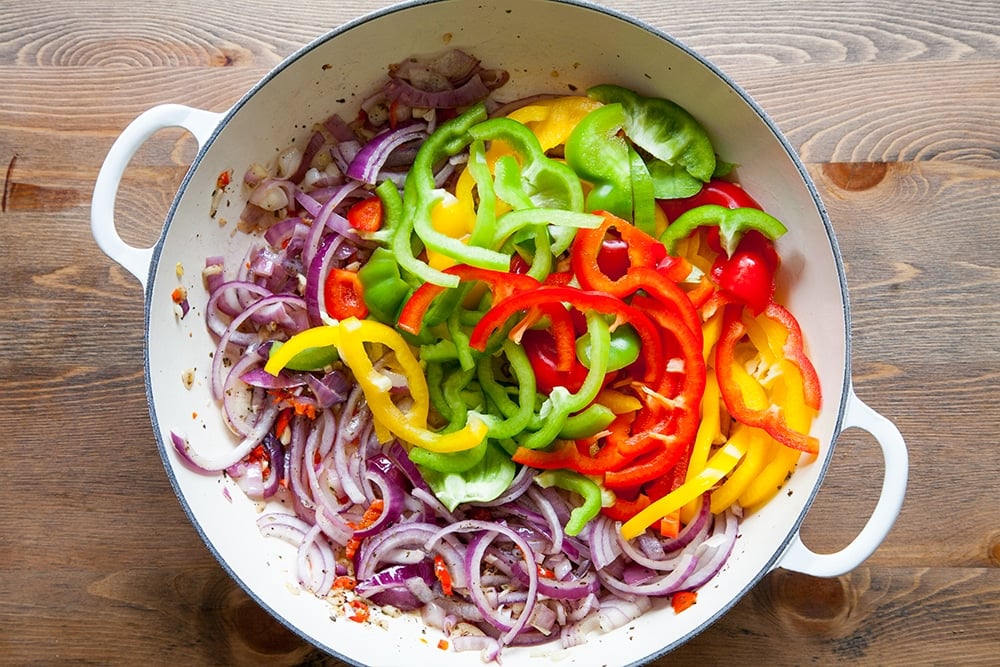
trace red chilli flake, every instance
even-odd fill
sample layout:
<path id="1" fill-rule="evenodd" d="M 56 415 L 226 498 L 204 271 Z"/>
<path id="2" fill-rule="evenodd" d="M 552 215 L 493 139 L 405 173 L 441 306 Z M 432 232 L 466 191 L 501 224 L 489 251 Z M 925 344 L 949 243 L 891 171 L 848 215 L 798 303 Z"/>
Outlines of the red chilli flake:
<path id="1" fill-rule="evenodd" d="M 452 577 L 442 556 L 436 555 L 434 559 L 434 574 L 441 584 L 443 593 L 448 596 L 452 596 L 453 588 Z"/>
<path id="2" fill-rule="evenodd" d="M 359 623 L 363 623 L 369 620 L 370 616 L 370 610 L 367 604 L 361 600 L 355 599 L 349 603 L 354 612 L 347 617 L 351 620 Z"/>
<path id="3" fill-rule="evenodd" d="M 223 189 L 229 185 L 231 181 L 231 172 L 227 170 L 222 172 L 218 175 L 216 185 L 219 190 Z"/>

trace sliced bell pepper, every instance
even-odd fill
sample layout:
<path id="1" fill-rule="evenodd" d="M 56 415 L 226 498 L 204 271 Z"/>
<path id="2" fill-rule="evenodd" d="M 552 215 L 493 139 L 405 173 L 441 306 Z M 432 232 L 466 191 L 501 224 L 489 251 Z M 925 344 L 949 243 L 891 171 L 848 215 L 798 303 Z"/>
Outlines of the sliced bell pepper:
<path id="1" fill-rule="evenodd" d="M 625 133 L 632 142 L 657 158 L 669 164 L 681 165 L 694 177 L 706 182 L 710 180 L 716 169 L 716 158 L 714 148 L 704 128 L 687 110 L 667 99 L 647 97 L 620 86 L 607 84 L 589 88 L 587 95 L 608 105 L 621 104 L 626 117 L 624 125 Z"/>
<path id="2" fill-rule="evenodd" d="M 443 434 L 431 430 L 426 422 L 429 398 L 423 369 L 404 339 L 391 328 L 370 320 L 359 320 L 351 318 L 340 323 L 341 332 L 338 349 L 344 362 L 349 366 L 363 391 L 367 402 L 376 420 L 381 422 L 388 430 L 405 442 L 435 452 L 451 452 L 471 449 L 479 445 L 487 435 L 487 425 L 474 413 L 469 415 L 466 426 L 455 432 Z M 409 391 L 415 404 L 404 413 L 392 400 L 379 372 L 375 370 L 365 347 L 366 343 L 381 343 L 391 350 L 407 377 Z"/>
<path id="3" fill-rule="evenodd" d="M 519 160 L 519 181 L 515 186 L 526 198 L 528 202 L 522 202 L 522 207 L 535 207 L 559 209 L 572 212 L 582 212 L 584 208 L 584 197 L 579 178 L 566 164 L 547 157 L 535 135 L 524 125 L 509 118 L 494 118 L 473 125 L 467 130 L 472 138 L 479 141 L 501 141 L 513 148 Z"/>
<path id="4" fill-rule="evenodd" d="M 510 317 L 519 312 L 526 311 L 538 306 L 565 303 L 582 312 L 592 311 L 615 316 L 617 322 L 627 322 L 632 325 L 642 342 L 642 354 L 646 362 L 645 379 L 652 384 L 658 384 L 664 370 L 658 362 L 662 357 L 662 344 L 658 329 L 646 315 L 615 297 L 606 293 L 587 291 L 567 286 L 542 285 L 537 288 L 517 293 L 494 304 L 475 327 L 470 338 L 470 346 L 480 351 L 485 350 L 490 335 L 504 325 Z"/>
<path id="5" fill-rule="evenodd" d="M 564 528 L 567 535 L 576 536 L 580 534 L 587 523 L 599 514 L 602 506 L 603 495 L 599 486 L 592 480 L 580 474 L 565 470 L 554 471 L 550 470 L 536 475 L 535 482 L 544 488 L 554 486 L 578 495 L 582 500 L 582 504 L 576 507 L 571 511 L 569 519 Z"/>
<path id="6" fill-rule="evenodd" d="M 472 140 L 470 128 L 486 119 L 486 109 L 480 102 L 458 116 L 441 124 L 422 144 L 407 175 L 404 189 L 403 216 L 427 250 L 473 265 L 503 271 L 509 264 L 509 256 L 488 248 L 469 245 L 434 228 L 432 211 L 446 196 L 446 191 L 439 189 L 435 181 L 435 166 L 445 159 L 467 147 Z M 454 287 L 457 281 L 435 269 L 428 267 L 419 274 L 423 280 Z"/>
<path id="7" fill-rule="evenodd" d="M 702 184 L 698 192 L 690 197 L 678 198 L 658 198 L 658 205 L 666 215 L 669 221 L 673 221 L 686 211 L 703 205 L 710 204 L 724 206 L 728 208 L 751 208 L 762 209 L 761 205 L 738 184 L 713 177 L 709 182 Z"/>
<path id="8" fill-rule="evenodd" d="M 754 208 L 738 208 L 734 209 L 712 204 L 708 204 L 687 211 L 671 223 L 660 237 L 670 254 L 675 254 L 677 243 L 701 227 L 718 227 L 722 247 L 728 256 L 732 256 L 743 235 L 751 229 L 756 230 L 772 241 L 787 233 L 787 228 L 780 220 L 761 210 Z"/>
<path id="9" fill-rule="evenodd" d="M 748 393 L 752 379 L 736 357 L 736 346 L 748 331 L 742 320 L 743 307 L 739 305 L 728 305 L 725 310 L 722 335 L 716 347 L 715 366 L 723 399 L 730 413 L 735 419 L 748 425 L 760 428 L 787 447 L 815 454 L 820 450 L 818 441 L 815 437 L 789 428 L 780 405 L 772 405 L 767 397 Z"/>
<path id="10" fill-rule="evenodd" d="M 373 252 L 366 263 L 356 272 L 361 283 L 361 292 L 366 306 L 371 316 L 387 325 L 395 325 L 401 308 L 413 289 L 401 276 L 400 266 L 391 250 L 379 245 Z"/>
<path id="11" fill-rule="evenodd" d="M 622 536 L 626 539 L 633 539 L 641 534 L 650 526 L 664 517 L 678 510 L 685 505 L 699 498 L 716 484 L 734 468 L 745 452 L 742 442 L 731 440 L 714 453 L 700 472 L 678 488 L 652 503 L 623 524 L 621 530 Z"/>
<path id="12" fill-rule="evenodd" d="M 458 280 L 467 282 L 476 281 L 486 283 L 493 293 L 494 302 L 502 300 L 516 293 L 539 287 L 539 282 L 530 276 L 503 271 L 495 271 L 462 264 L 458 264 L 444 270 L 445 274 Z M 400 313 L 398 320 L 399 328 L 415 335 L 420 333 L 425 323 L 425 319 L 433 301 L 448 288 L 436 283 L 424 283 L 407 300 Z"/>
<path id="13" fill-rule="evenodd" d="M 331 268 L 327 274 L 323 288 L 325 310 L 330 317 L 340 321 L 349 317 L 366 318 L 369 312 L 363 296 L 363 284 L 357 272 L 345 269 Z"/>
<path id="14" fill-rule="evenodd" d="M 383 221 L 382 201 L 377 197 L 369 197 L 358 202 L 351 206 L 347 213 L 346 217 L 351 227 L 363 232 L 376 232 L 381 229 Z"/>
<path id="15" fill-rule="evenodd" d="M 601 106 L 599 101 L 580 95 L 573 95 L 539 100 L 510 113 L 507 117 L 524 124 L 534 133 L 542 150 L 547 151 L 565 143 L 576 125 L 593 110 Z"/>
<path id="16" fill-rule="evenodd" d="M 610 104 L 592 111 L 577 124 L 565 143 L 565 154 L 567 163 L 579 177 L 589 182 L 592 187 L 586 198 L 586 209 L 592 211 L 605 210 L 623 219 L 631 219 L 633 211 L 632 172 L 628 143 L 620 133 L 626 121 L 625 109 L 619 104 Z"/>
<path id="17" fill-rule="evenodd" d="M 572 267 L 583 288 L 609 293 L 623 298 L 642 290 L 654 296 L 681 318 L 692 333 L 700 334 L 701 324 L 700 318 L 693 304 L 685 291 L 655 268 L 667 254 L 661 243 L 625 221 L 605 213 L 603 224 L 597 228 L 580 230 L 574 241 L 571 256 Z M 622 241 L 628 246 L 629 264 L 622 276 L 613 279 L 604 272 L 600 265 L 600 256 L 608 235 L 612 230 L 618 233 Z"/>

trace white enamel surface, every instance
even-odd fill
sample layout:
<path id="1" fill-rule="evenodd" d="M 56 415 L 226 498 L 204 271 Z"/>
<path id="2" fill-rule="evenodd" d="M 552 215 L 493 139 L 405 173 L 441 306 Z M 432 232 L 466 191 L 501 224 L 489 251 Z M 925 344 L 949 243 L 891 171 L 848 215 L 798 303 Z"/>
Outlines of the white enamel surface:
<path id="1" fill-rule="evenodd" d="M 739 178 L 761 203 L 791 229 L 778 246 L 783 259 L 780 296 L 800 320 L 821 380 L 826 403 L 812 431 L 824 445 L 820 459 L 802 465 L 786 488 L 774 501 L 745 521 L 731 563 L 699 595 L 698 604 L 678 616 L 668 608 L 649 613 L 618 632 L 592 637 L 586 646 L 563 651 L 550 647 L 511 650 L 502 661 L 509 667 L 557 662 L 562 665 L 627 664 L 643 662 L 681 643 L 719 616 L 765 573 L 776 566 L 790 544 L 821 481 L 849 394 L 849 325 L 843 275 L 831 229 L 800 165 L 757 108 L 707 65 L 675 43 L 624 18 L 592 7 L 530 0 L 471 2 L 457 0 L 406 6 L 355 22 L 293 56 L 228 112 L 198 156 L 172 208 L 160 243 L 154 249 L 147 293 L 147 385 L 154 425 L 170 478 L 194 524 L 226 568 L 261 604 L 310 641 L 354 663 L 378 665 L 479 665 L 479 654 L 457 654 L 436 649 L 437 635 L 413 619 L 392 619 L 387 629 L 331 620 L 328 605 L 297 589 L 293 552 L 274 540 L 261 538 L 254 521 L 259 511 L 234 486 L 226 499 L 224 479 L 192 473 L 179 462 L 168 444 L 171 430 L 187 435 L 200 450 L 222 452 L 234 443 L 211 400 L 207 379 L 213 346 L 203 323 L 204 292 L 200 274 L 206 255 L 225 254 L 233 264 L 242 258 L 247 242 L 233 231 L 243 204 L 236 187 L 224 198 L 216 220 L 208 215 L 218 173 L 232 169 L 236 183 L 249 163 L 268 160 L 294 139 L 304 142 L 312 125 L 337 110 L 351 117 L 359 103 L 382 79 L 387 64 L 412 55 L 462 46 L 481 58 L 486 66 L 507 68 L 513 77 L 503 93 L 505 100 L 540 92 L 584 91 L 590 85 L 611 82 L 675 100 L 703 122 L 724 159 L 740 164 Z M 170 294 L 179 283 L 187 287 L 193 310 L 184 320 L 177 320 Z M 128 268 L 143 281 L 143 263 L 130 255 Z M 187 390 L 180 379 L 188 369 L 195 369 L 196 384 Z"/>

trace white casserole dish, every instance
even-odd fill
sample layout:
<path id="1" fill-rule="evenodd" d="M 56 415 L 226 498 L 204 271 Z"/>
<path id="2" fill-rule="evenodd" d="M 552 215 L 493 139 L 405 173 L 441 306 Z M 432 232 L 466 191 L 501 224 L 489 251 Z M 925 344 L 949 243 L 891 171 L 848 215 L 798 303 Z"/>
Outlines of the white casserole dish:
<path id="1" fill-rule="evenodd" d="M 677 616 L 669 608 L 654 610 L 619 631 L 592 636 L 586 645 L 563 651 L 556 645 L 507 651 L 503 664 L 514 667 L 557 660 L 562 665 L 641 664 L 676 648 L 722 615 L 768 572 L 779 567 L 819 576 L 836 576 L 857 567 L 883 542 L 899 511 L 906 488 L 907 453 L 898 429 L 855 397 L 851 384 L 849 304 L 843 266 L 830 222 L 806 170 L 774 124 L 749 96 L 715 67 L 679 42 L 632 18 L 593 4 L 542 0 L 445 0 L 397 5 L 340 26 L 289 57 L 226 112 L 216 113 L 168 104 L 150 109 L 125 128 L 106 158 L 94 192 L 92 229 L 100 248 L 139 279 L 145 294 L 146 386 L 154 432 L 168 476 L 187 514 L 219 562 L 259 604 L 306 640 L 348 662 L 369 665 L 478 665 L 479 655 L 440 651 L 417 618 L 393 618 L 387 628 L 331 621 L 328 604 L 297 588 L 292 551 L 277 540 L 263 538 L 253 522 L 259 510 L 233 485 L 230 503 L 222 492 L 226 478 L 198 474 L 181 464 L 169 443 L 171 429 L 198 430 L 201 449 L 231 447 L 231 437 L 212 400 L 207 381 L 212 341 L 198 313 L 178 321 L 170 294 L 179 283 L 175 267 L 183 265 L 192 304 L 205 303 L 199 272 L 206 256 L 221 253 L 234 260 L 243 256 L 246 241 L 232 231 L 243 205 L 238 191 L 223 199 L 217 216 L 232 221 L 224 227 L 208 215 L 217 175 L 228 169 L 240 174 L 250 163 L 268 158 L 336 110 L 348 116 L 383 77 L 387 64 L 415 55 L 461 46 L 490 66 L 508 69 L 512 77 L 501 97 L 511 99 L 540 92 L 582 91 L 594 84 L 610 82 L 677 101 L 704 124 L 724 159 L 740 164 L 739 179 L 764 207 L 790 227 L 778 246 L 783 262 L 778 295 L 799 320 L 823 387 L 824 406 L 812 430 L 823 446 L 817 460 L 802 463 L 782 494 L 743 522 L 739 542 L 727 566 L 699 593 L 698 604 Z M 840 432 L 852 426 L 871 432 L 883 451 L 886 473 L 876 508 L 856 540 L 835 554 L 818 555 L 800 541 L 798 530 L 820 486 Z M 134 248 L 121 241 L 113 216 L 116 191 L 129 159 L 154 132 L 167 127 L 184 127 L 196 137 L 200 149 L 172 204 L 158 242 L 150 248 Z M 187 390 L 180 379 L 188 369 L 196 369 L 196 383 Z"/>

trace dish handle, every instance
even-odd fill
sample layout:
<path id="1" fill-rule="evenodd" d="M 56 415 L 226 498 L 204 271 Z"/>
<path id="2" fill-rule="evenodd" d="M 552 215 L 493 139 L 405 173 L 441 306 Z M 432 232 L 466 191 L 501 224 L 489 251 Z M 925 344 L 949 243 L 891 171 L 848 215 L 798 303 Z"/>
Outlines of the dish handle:
<path id="1" fill-rule="evenodd" d="M 117 231 L 114 218 L 115 202 L 125 168 L 141 146 L 156 132 L 166 128 L 177 127 L 187 130 L 194 136 L 200 149 L 204 146 L 221 120 L 223 114 L 201 110 L 177 104 L 166 104 L 153 107 L 143 112 L 130 123 L 116 139 L 104 160 L 96 181 L 91 207 L 91 231 L 100 249 L 137 278 L 145 290 L 154 247 L 137 248 L 124 242 Z"/>
<path id="2" fill-rule="evenodd" d="M 856 396 L 852 387 L 849 393 L 842 428 L 861 428 L 873 436 L 882 449 L 885 470 L 881 492 L 875 508 L 864 527 L 854 540 L 842 550 L 829 554 L 819 554 L 812 551 L 802 542 L 800 535 L 797 531 L 782 557 L 775 566 L 819 577 L 835 577 L 855 569 L 872 554 L 885 539 L 899 514 L 907 486 L 908 464 L 908 455 L 902 435 L 893 423 L 869 407 Z"/>

